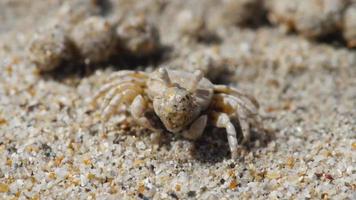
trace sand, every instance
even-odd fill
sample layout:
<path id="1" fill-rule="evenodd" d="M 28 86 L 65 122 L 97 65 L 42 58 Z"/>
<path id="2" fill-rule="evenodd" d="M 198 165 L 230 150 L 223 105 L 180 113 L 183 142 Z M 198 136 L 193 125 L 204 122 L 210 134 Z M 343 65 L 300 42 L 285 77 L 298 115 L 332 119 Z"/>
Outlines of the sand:
<path id="1" fill-rule="evenodd" d="M 169 7 L 161 14 L 154 14 L 160 7 L 154 4 L 142 5 L 138 9 L 144 10 L 148 18 L 154 19 L 160 33 L 163 52 L 159 58 L 126 62 L 110 62 L 88 66 L 76 65 L 67 71 L 68 66 L 62 65 L 53 73 L 39 74 L 34 65 L 28 62 L 26 50 L 28 43 L 36 29 L 46 23 L 60 6 L 60 1 L 47 1 L 5 0 L 0 3 L 0 193 L 0 199 L 356 199 L 356 52 L 337 41 L 325 42 L 311 41 L 294 34 L 284 34 L 277 28 L 265 23 L 255 27 L 221 26 L 214 33 L 214 39 L 194 41 L 196 36 L 185 35 L 182 39 L 173 25 L 168 26 L 171 16 L 182 7 Z M 224 69 L 211 68 L 220 72 L 214 76 L 216 82 L 234 86 L 255 96 L 261 105 L 259 112 L 267 133 L 256 133 L 247 148 L 248 154 L 236 160 L 231 160 L 224 130 L 207 129 L 202 138 L 194 143 L 167 133 L 160 145 L 153 145 L 150 138 L 151 132 L 135 125 L 129 117 L 117 115 L 108 124 L 106 134 L 99 131 L 98 110 L 88 108 L 88 100 L 103 84 L 106 77 L 115 71 L 125 68 L 147 70 L 166 65 L 176 68 L 185 68 L 187 58 L 197 52 L 202 52 L 211 49 L 215 60 L 225 60 Z M 131 5 L 125 4 L 110 11 L 121 12 Z M 115 19 L 114 15 L 104 14 L 106 18 Z"/>

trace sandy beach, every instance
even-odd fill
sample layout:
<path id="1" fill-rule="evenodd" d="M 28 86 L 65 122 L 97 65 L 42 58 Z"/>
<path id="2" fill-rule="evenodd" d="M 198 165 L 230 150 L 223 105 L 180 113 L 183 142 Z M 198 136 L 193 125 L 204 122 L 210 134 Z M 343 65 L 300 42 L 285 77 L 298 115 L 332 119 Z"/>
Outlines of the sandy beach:
<path id="1" fill-rule="evenodd" d="M 159 47 L 152 55 L 141 48 L 125 53 L 118 53 L 97 63 L 84 59 L 83 63 L 74 58 L 47 72 L 40 72 L 28 58 L 28 46 L 35 32 L 56 20 L 63 24 L 65 20 L 56 15 L 68 1 L 54 0 L 45 1 L 13 0 L 1 0 L 0 8 L 0 199 L 208 199 L 356 199 L 356 51 L 338 39 L 316 40 L 308 39 L 294 32 L 287 33 L 263 19 L 251 22 L 251 15 L 238 16 L 238 21 L 229 22 L 231 16 L 219 18 L 209 14 L 224 8 L 209 1 L 198 6 L 195 1 L 127 1 L 119 0 L 97 1 L 98 8 L 92 12 L 83 5 L 83 15 L 97 15 L 114 24 L 139 15 L 151 22 L 159 33 Z M 233 86 L 256 97 L 260 105 L 259 112 L 266 132 L 255 134 L 246 148 L 248 153 L 235 160 L 230 159 L 229 147 L 224 129 L 206 128 L 201 139 L 194 142 L 166 133 L 160 145 L 152 144 L 150 131 L 135 124 L 129 115 L 117 114 L 108 122 L 105 133 L 100 132 L 100 111 L 88 107 L 90 99 L 111 73 L 124 69 L 150 71 L 163 66 L 185 70 L 202 69 L 213 82 Z M 213 64 L 206 64 L 201 54 L 212 57 Z M 191 60 L 198 63 L 192 67 L 187 64 Z M 208 14 L 198 14 L 210 9 Z M 241 21 L 251 25 L 241 25 Z"/>

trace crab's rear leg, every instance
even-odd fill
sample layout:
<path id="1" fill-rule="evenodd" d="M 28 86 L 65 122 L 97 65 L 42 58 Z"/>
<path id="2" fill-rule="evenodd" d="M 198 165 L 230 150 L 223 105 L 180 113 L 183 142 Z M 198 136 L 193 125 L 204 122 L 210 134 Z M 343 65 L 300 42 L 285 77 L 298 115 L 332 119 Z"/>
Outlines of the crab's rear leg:
<path id="1" fill-rule="evenodd" d="M 105 107 L 104 105 L 102 112 L 103 120 L 103 122 L 105 122 L 116 112 L 118 107 L 122 104 L 126 104 L 130 102 L 138 95 L 140 91 L 127 89 L 126 90 L 118 91 L 121 92 L 116 94 L 112 97 L 109 98 L 111 99 L 105 100 L 108 102 L 104 102 Z"/>
<path id="2" fill-rule="evenodd" d="M 243 97 L 249 100 L 254 106 L 254 107 L 258 109 L 259 108 L 259 104 L 257 100 L 251 95 L 245 93 L 233 87 L 231 87 L 224 85 L 214 85 L 214 92 L 219 93 L 221 93 L 230 94 L 239 98 Z"/>
<path id="3" fill-rule="evenodd" d="M 143 80 L 148 78 L 148 76 L 146 72 L 136 71 L 126 70 L 122 70 L 113 73 L 109 76 L 107 80 L 110 81 L 116 80 L 118 79 L 122 79 L 126 77 L 137 78 Z"/>
<path id="4" fill-rule="evenodd" d="M 122 87 L 132 86 L 133 84 L 141 86 L 145 85 L 145 84 L 144 80 L 142 80 L 135 78 L 131 77 L 127 77 L 125 78 L 116 80 L 112 82 L 110 82 L 106 84 L 98 90 L 92 98 L 91 97 L 90 104 L 96 108 L 98 99 L 102 97 L 108 93 L 106 92 L 108 92 L 114 88 L 119 86 Z"/>
<path id="5" fill-rule="evenodd" d="M 223 94 L 216 94 L 214 98 L 219 100 L 215 101 L 218 107 L 222 107 L 229 115 L 234 115 L 238 120 L 241 130 L 243 137 L 241 143 L 245 144 L 250 141 L 250 139 L 251 133 L 249 120 L 252 120 L 257 126 L 259 123 L 257 119 L 257 111 L 252 111 L 248 109 L 247 108 L 244 104 L 241 104 L 241 101 L 236 97 L 231 95 Z"/>
<path id="6" fill-rule="evenodd" d="M 104 133 L 106 123 L 110 118 L 111 116 L 117 112 L 119 107 L 123 104 L 127 104 L 131 102 L 140 92 L 141 91 L 126 89 L 127 90 L 123 90 L 117 89 L 117 93 L 112 96 L 106 98 L 104 104 L 106 104 L 103 108 L 101 118 L 101 129 Z"/>

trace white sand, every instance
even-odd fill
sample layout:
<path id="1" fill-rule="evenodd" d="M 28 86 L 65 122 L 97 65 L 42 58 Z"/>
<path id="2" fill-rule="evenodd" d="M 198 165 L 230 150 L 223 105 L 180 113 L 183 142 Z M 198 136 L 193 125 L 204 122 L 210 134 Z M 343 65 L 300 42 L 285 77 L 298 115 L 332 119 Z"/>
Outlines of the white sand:
<path id="1" fill-rule="evenodd" d="M 260 111 L 265 127 L 275 136 L 264 146 L 264 135 L 257 135 L 250 145 L 249 155 L 235 161 L 229 159 L 229 151 L 224 131 L 207 129 L 202 139 L 194 143 L 168 135 L 162 145 L 156 148 L 150 143 L 150 132 L 141 129 L 128 120 L 118 124 L 111 123 L 107 134 L 98 134 L 98 111 L 88 111 L 87 100 L 103 83 L 108 74 L 121 68 L 116 63 L 105 66 L 94 66 L 93 72 L 81 77 L 80 70 L 68 73 L 41 76 L 35 73 L 34 66 L 28 63 L 24 49 L 36 26 L 40 26 L 40 16 L 47 16 L 51 10 L 43 8 L 57 8 L 56 0 L 45 3 L 39 1 L 30 6 L 23 0 L 14 5 L 7 0 L 0 4 L 1 25 L 0 32 L 0 199 L 189 199 L 329 199 L 356 199 L 356 52 L 341 46 L 310 42 L 298 36 L 281 34 L 274 26 L 255 29 L 227 27 L 220 29 L 217 34 L 222 42 L 213 45 L 220 49 L 219 56 L 230 60 L 224 81 L 256 96 L 261 105 Z M 172 56 L 157 65 L 184 63 L 184 52 L 195 51 L 207 48 L 207 44 L 177 42 L 176 34 L 164 32 L 163 22 L 158 23 L 163 43 L 173 49 Z M 149 67 L 158 67 L 154 64 Z"/>

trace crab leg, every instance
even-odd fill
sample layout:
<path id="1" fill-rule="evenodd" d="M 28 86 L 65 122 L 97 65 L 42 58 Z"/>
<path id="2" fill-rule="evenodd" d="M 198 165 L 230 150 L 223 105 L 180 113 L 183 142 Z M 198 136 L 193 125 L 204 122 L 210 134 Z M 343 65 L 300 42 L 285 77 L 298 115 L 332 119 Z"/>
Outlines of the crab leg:
<path id="1" fill-rule="evenodd" d="M 217 105 L 220 107 L 232 107 L 236 115 L 233 115 L 238 119 L 243 136 L 242 142 L 243 144 L 247 143 L 250 139 L 250 134 L 251 136 L 250 129 L 250 125 L 248 120 L 251 119 L 255 125 L 259 128 L 260 128 L 260 121 L 259 121 L 257 113 L 251 113 L 251 111 L 241 106 L 237 100 L 239 98 L 233 97 L 235 96 L 227 95 L 217 94 L 217 96 L 222 98 L 220 102 L 217 102 L 223 105 Z"/>
<path id="2" fill-rule="evenodd" d="M 238 104 L 234 104 L 236 105 L 233 105 L 236 110 L 237 115 L 236 116 L 238 119 L 243 136 L 241 143 L 244 144 L 246 144 L 250 139 L 250 126 L 247 120 L 248 120 L 248 116 L 247 115 L 246 110 L 242 109 L 241 108 Z"/>
<path id="3" fill-rule="evenodd" d="M 123 70 L 115 72 L 109 76 L 107 80 L 108 80 L 108 82 L 112 81 L 114 79 L 120 79 L 126 77 L 132 77 L 141 79 L 145 79 L 147 78 L 147 74 L 145 72 L 135 71 L 126 70 Z"/>
<path id="4" fill-rule="evenodd" d="M 110 83 L 109 83 L 105 85 L 98 91 L 96 93 L 90 101 L 92 105 L 96 106 L 96 101 L 105 94 L 106 94 L 106 92 L 113 88 L 117 86 L 124 87 L 126 86 L 119 86 L 122 85 L 134 85 L 134 83 L 138 85 L 144 85 L 145 83 L 141 80 L 134 78 L 129 77 L 129 79 L 123 80 L 118 80 L 114 82 Z"/>
<path id="5" fill-rule="evenodd" d="M 142 92 L 142 88 L 138 87 L 140 86 L 132 83 L 124 83 L 111 88 L 105 97 L 103 101 L 102 107 L 106 107 L 110 102 L 113 97 L 117 94 L 124 90 L 135 90 L 139 92 L 139 93 Z"/>
<path id="6" fill-rule="evenodd" d="M 204 116 L 201 116 L 193 122 L 190 126 L 188 130 L 185 130 L 181 133 L 184 138 L 192 140 L 196 140 L 197 139 L 202 135 L 207 123 L 207 115 L 202 115 Z"/>
<path id="7" fill-rule="evenodd" d="M 106 122 L 112 115 L 114 112 L 114 108 L 118 106 L 119 106 L 120 102 L 121 103 L 123 95 L 122 94 L 118 94 L 117 96 L 116 94 L 110 102 L 109 105 L 104 108 L 102 112 L 102 122 Z"/>
<path id="8" fill-rule="evenodd" d="M 162 130 L 153 118 L 149 118 L 144 114 L 146 114 L 148 109 L 147 108 L 148 106 L 146 100 L 141 96 L 143 95 L 137 95 L 133 101 L 130 106 L 130 112 L 135 121 L 140 125 L 149 129 L 156 132 L 162 132 Z"/>
<path id="9" fill-rule="evenodd" d="M 111 98 L 107 106 L 103 107 L 101 123 L 101 128 L 104 132 L 105 128 L 105 124 L 108 120 L 117 110 L 116 108 L 120 106 L 123 103 L 128 103 L 128 102 L 133 100 L 139 93 L 139 91 L 126 89 L 127 90 L 122 91 L 122 92 L 115 95 Z"/>
<path id="10" fill-rule="evenodd" d="M 145 82 L 145 79 L 140 78 L 136 77 L 125 76 L 127 77 L 123 77 L 112 81 L 107 83 L 106 85 L 107 85 L 111 84 L 110 85 L 115 83 L 118 84 L 124 83 L 127 82 L 134 82 L 140 84 L 145 84 L 146 80 Z"/>
<path id="11" fill-rule="evenodd" d="M 238 142 L 237 137 L 236 130 L 233 124 L 230 120 L 229 116 L 225 113 L 223 113 L 215 112 L 214 114 L 213 112 L 212 122 L 216 127 L 221 128 L 225 128 L 227 133 L 227 137 L 230 149 L 232 159 L 236 159 L 238 155 Z"/>
<path id="12" fill-rule="evenodd" d="M 241 96 L 246 98 L 257 108 L 259 108 L 259 105 L 257 101 L 254 97 L 239 90 L 235 88 L 226 86 L 227 85 L 214 85 L 214 91 L 220 93 L 224 93 L 231 94 L 235 96 L 239 97 Z"/>
<path id="13" fill-rule="evenodd" d="M 105 107 L 104 108 L 102 112 L 104 114 L 102 114 L 104 118 L 102 119 L 105 121 L 112 116 L 112 114 L 116 111 L 115 107 L 116 108 L 122 104 L 123 103 L 127 103 L 128 101 L 132 101 L 139 93 L 138 91 L 132 90 L 125 90 L 120 93 L 116 95 L 111 99 L 109 104 Z"/>
<path id="14" fill-rule="evenodd" d="M 249 115 L 257 115 L 258 113 L 257 109 L 256 107 L 252 107 L 249 105 L 244 101 L 238 97 L 232 95 L 221 93 L 220 94 L 216 94 L 216 96 L 218 96 L 230 102 L 235 102 L 233 103 L 234 105 L 236 104 L 244 108 L 245 111 L 249 113 Z"/>

